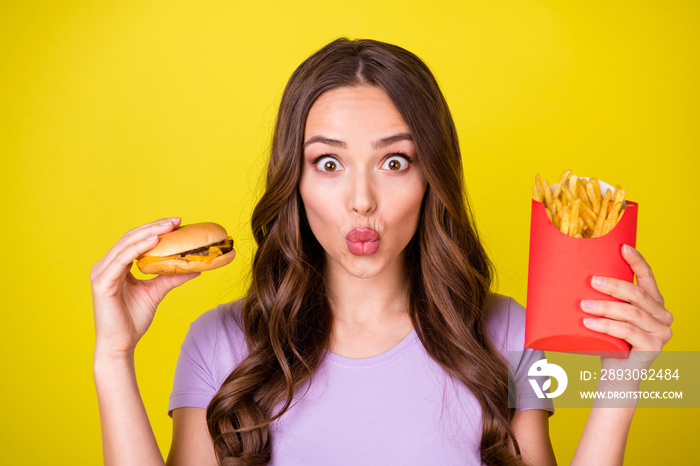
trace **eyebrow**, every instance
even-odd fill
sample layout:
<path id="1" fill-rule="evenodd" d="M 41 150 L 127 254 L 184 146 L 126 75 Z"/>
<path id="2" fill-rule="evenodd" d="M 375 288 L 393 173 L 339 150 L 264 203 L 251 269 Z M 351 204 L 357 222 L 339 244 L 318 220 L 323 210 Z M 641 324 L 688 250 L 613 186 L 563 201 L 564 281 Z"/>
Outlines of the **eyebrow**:
<path id="1" fill-rule="evenodd" d="M 347 146 L 345 142 L 339 140 L 328 138 L 321 136 L 313 136 L 308 140 L 304 143 L 303 147 L 305 148 L 309 145 L 315 143 L 322 143 L 334 147 L 346 148 Z"/>
<path id="2" fill-rule="evenodd" d="M 410 133 L 400 133 L 395 135 L 384 138 L 374 142 L 372 145 L 373 149 L 381 149 L 403 140 L 414 141 Z M 324 136 L 313 136 L 303 144 L 304 149 L 309 145 L 315 143 L 322 143 L 334 147 L 347 148 L 347 144 L 343 141 L 335 139 L 323 137 Z"/>
<path id="3" fill-rule="evenodd" d="M 376 149 L 384 148 L 393 144 L 400 141 L 404 140 L 413 141 L 413 139 L 410 133 L 401 133 L 373 142 L 372 147 Z"/>

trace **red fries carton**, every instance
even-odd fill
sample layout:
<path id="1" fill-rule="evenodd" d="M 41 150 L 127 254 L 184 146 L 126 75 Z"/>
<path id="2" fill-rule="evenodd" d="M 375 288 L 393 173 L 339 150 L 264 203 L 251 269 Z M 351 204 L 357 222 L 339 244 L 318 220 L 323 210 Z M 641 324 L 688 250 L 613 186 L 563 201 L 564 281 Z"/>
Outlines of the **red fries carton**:
<path id="1" fill-rule="evenodd" d="M 615 227 L 604 236 L 593 238 L 577 238 L 563 234 L 548 219 L 543 202 L 532 200 L 525 338 L 525 347 L 554 351 L 624 357 L 628 354 L 630 347 L 626 341 L 588 329 L 583 324 L 583 317 L 598 317 L 581 311 L 580 303 L 582 299 L 617 300 L 593 289 L 589 283 L 594 275 L 633 281 L 633 272 L 622 256 L 621 248 L 626 243 L 636 248 L 636 233 L 638 204 L 627 200 L 624 213 Z"/>

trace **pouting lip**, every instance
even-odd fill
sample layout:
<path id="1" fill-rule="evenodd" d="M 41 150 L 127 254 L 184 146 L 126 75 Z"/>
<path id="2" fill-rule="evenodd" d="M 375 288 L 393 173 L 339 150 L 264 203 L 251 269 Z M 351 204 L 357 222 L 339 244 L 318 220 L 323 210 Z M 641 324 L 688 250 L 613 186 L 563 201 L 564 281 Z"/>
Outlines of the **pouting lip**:
<path id="1" fill-rule="evenodd" d="M 361 242 L 371 242 L 378 241 L 380 237 L 378 232 L 370 227 L 358 227 L 350 231 L 346 236 L 346 240 L 354 243 Z"/>

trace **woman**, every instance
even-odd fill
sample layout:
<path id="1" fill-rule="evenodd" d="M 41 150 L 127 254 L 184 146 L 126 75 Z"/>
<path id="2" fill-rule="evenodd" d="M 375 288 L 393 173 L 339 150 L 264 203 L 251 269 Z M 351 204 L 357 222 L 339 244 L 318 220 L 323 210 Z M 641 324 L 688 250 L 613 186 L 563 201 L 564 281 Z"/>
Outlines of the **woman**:
<path id="1" fill-rule="evenodd" d="M 193 324 L 181 350 L 170 407 L 174 429 L 168 464 L 479 464 L 555 464 L 548 433 L 549 400 L 540 401 L 525 390 L 517 390 L 517 410 L 508 409 L 507 350 L 523 350 L 523 310 L 510 299 L 490 293 L 492 268 L 477 237 L 465 198 L 460 151 L 450 112 L 432 74 L 418 58 L 401 48 L 380 42 L 337 40 L 302 63 L 289 80 L 281 102 L 273 140 L 266 191 L 253 212 L 252 225 L 258 247 L 253 264 L 253 281 L 245 298 L 206 313 Z M 163 464 L 138 392 L 133 365 L 134 348 L 151 323 L 158 303 L 168 291 L 197 275 L 166 276 L 139 282 L 128 272 L 134 258 L 157 244 L 157 236 L 178 227 L 179 219 L 167 219 L 132 229 L 93 267 L 92 284 L 97 336 L 94 367 L 106 464 Z M 636 363 L 642 351 L 659 351 L 670 337 L 671 314 L 665 309 L 649 267 L 633 248 L 623 248 L 623 255 L 637 275 L 638 285 L 611 279 L 595 280 L 592 286 L 627 303 L 585 302 L 584 311 L 612 318 L 585 320 L 591 329 L 627 339 L 634 349 L 628 362 L 604 360 L 603 365 Z M 634 409 L 593 409 L 573 461 L 583 464 L 620 464 Z M 540 351 L 526 350 L 516 373 L 542 357 Z M 601 455 L 602 440 L 609 448 Z"/>

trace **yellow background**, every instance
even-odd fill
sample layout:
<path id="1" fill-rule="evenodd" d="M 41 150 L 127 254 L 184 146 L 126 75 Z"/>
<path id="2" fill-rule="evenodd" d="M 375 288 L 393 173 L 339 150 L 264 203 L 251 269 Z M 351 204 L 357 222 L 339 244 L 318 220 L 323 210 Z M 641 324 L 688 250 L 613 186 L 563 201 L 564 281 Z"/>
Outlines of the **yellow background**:
<path id="1" fill-rule="evenodd" d="M 205 310 L 242 294 L 251 259 L 250 212 L 259 194 L 262 169 L 281 92 L 294 67 L 314 51 L 337 36 L 368 37 L 399 44 L 423 58 L 435 72 L 454 114 L 464 154 L 466 178 L 481 234 L 499 272 L 499 290 L 525 303 L 530 194 L 536 171 L 552 181 L 566 168 L 624 186 L 640 207 L 638 246 L 652 265 L 675 321 L 670 350 L 697 350 L 698 306 L 691 283 L 698 263 L 698 164 L 700 3 L 692 1 L 590 1 L 556 0 L 385 2 L 375 0 L 286 2 L 133 0 L 109 1 L 3 1 L 0 6 L 0 198 L 2 202 L 2 285 L 0 462 L 4 464 L 100 464 L 100 433 L 91 369 L 94 338 L 88 276 L 91 265 L 129 228 L 160 217 L 181 215 L 185 222 L 217 221 L 233 233 L 239 254 L 234 265 L 205 275 L 167 296 L 137 352 L 137 370 L 143 397 L 161 448 L 167 453 L 171 426 L 166 410 L 176 357 L 189 323 Z M 696 410 L 645 409 L 637 412 L 626 451 L 628 464 L 680 464 L 696 457 Z M 568 464 L 587 416 L 586 410 L 560 409 L 551 421 L 551 432 L 559 464 Z"/>

